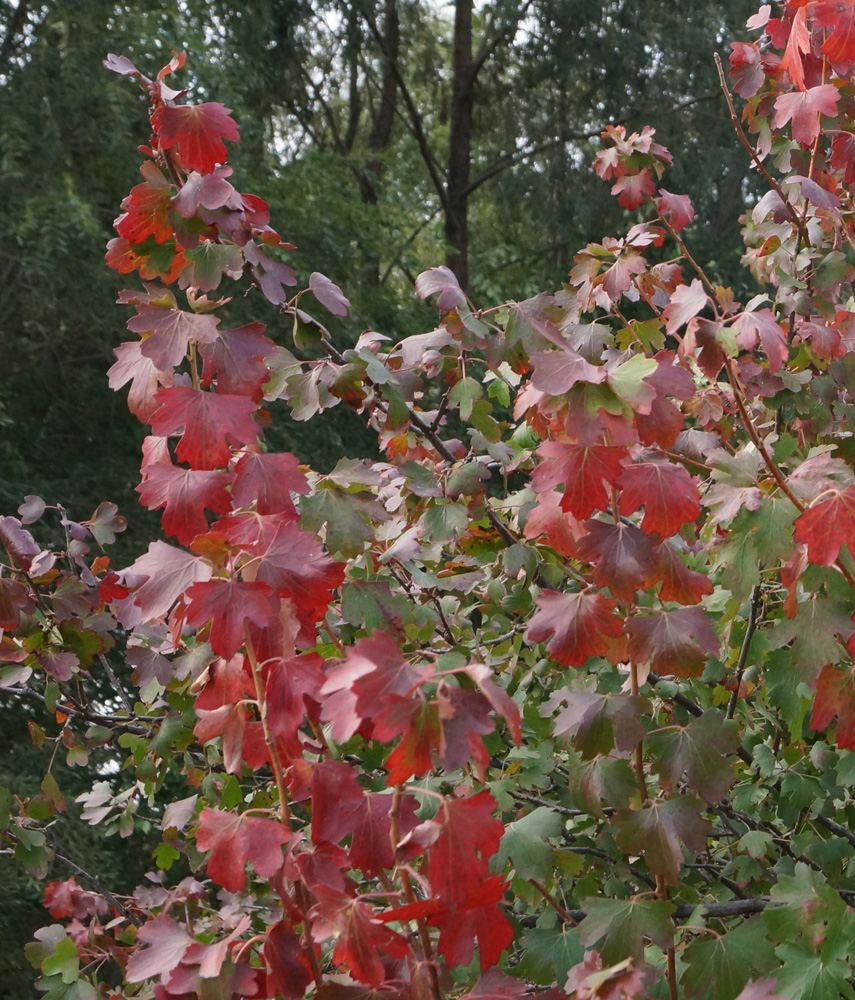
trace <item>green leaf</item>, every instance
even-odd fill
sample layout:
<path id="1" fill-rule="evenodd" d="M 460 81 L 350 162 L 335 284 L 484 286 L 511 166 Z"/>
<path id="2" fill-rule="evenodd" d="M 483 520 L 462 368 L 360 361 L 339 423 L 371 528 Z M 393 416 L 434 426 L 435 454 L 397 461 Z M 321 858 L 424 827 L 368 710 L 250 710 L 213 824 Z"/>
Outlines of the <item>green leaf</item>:
<path id="1" fill-rule="evenodd" d="M 467 508 L 464 504 L 450 503 L 436 503 L 425 512 L 420 521 L 425 537 L 431 542 L 439 544 L 447 544 L 456 540 L 469 525 L 469 517 Z"/>
<path id="2" fill-rule="evenodd" d="M 675 905 L 664 901 L 631 899 L 627 900 L 592 898 L 582 900 L 580 904 L 586 913 L 585 919 L 579 924 L 579 933 L 582 944 L 589 948 L 605 938 L 599 949 L 605 966 L 616 964 L 629 956 L 639 960 L 643 958 L 645 939 L 649 939 L 664 951 L 673 945 L 674 927 L 671 917 Z"/>
<path id="3" fill-rule="evenodd" d="M 629 325 L 617 333 L 617 343 L 621 350 L 626 350 L 634 343 L 639 343 L 645 352 L 660 351 L 665 345 L 665 338 L 662 321 L 655 318 L 643 322 L 639 321 L 631 321 Z"/>
<path id="4" fill-rule="evenodd" d="M 346 493 L 335 488 L 319 490 L 300 501 L 301 525 L 310 531 L 316 531 L 323 525 L 327 525 L 326 536 L 327 547 L 331 554 L 340 553 L 349 559 L 362 552 L 365 542 L 373 539 L 374 535 L 371 519 L 386 520 L 386 513 L 373 494 L 361 493 Z"/>
<path id="5" fill-rule="evenodd" d="M 655 390 L 643 380 L 655 374 L 659 363 L 653 358 L 646 357 L 642 354 L 636 354 L 627 361 L 621 364 L 611 371 L 608 376 L 609 383 L 617 396 L 621 399 L 632 404 L 640 404 L 646 401 L 648 407 L 655 395 Z"/>
<path id="6" fill-rule="evenodd" d="M 735 752 L 739 743 L 738 725 L 731 720 L 726 720 L 722 711 L 711 709 L 685 727 L 655 735 L 648 741 L 654 758 L 652 773 L 660 775 L 660 784 L 667 789 L 675 788 L 685 772 L 690 787 L 711 802 L 719 801 L 735 779 L 732 764 L 727 758 Z"/>
<path id="7" fill-rule="evenodd" d="M 781 874 L 771 892 L 772 906 L 767 907 L 762 916 L 772 939 L 777 942 L 799 942 L 813 951 L 821 951 L 827 955 L 842 941 L 855 942 L 855 916 L 839 896 L 828 884 L 824 876 L 802 863 L 797 863 L 793 877 Z"/>
<path id="8" fill-rule="evenodd" d="M 43 961 L 41 966 L 45 976 L 60 975 L 65 984 L 73 982 L 79 977 L 79 962 L 77 948 L 69 938 L 65 937 L 57 942 L 54 954 L 47 956 Z"/>
<path id="9" fill-rule="evenodd" d="M 804 718 L 811 706 L 812 696 L 810 690 L 802 680 L 799 670 L 794 667 L 789 650 L 782 649 L 770 654 L 763 675 L 770 704 L 779 709 L 783 720 L 789 728 L 794 739 L 801 736 Z"/>
<path id="10" fill-rule="evenodd" d="M 789 652 L 792 663 L 800 668 L 800 678 L 808 684 L 813 683 L 824 665 L 838 663 L 846 654 L 845 649 L 838 640 L 838 636 L 848 636 L 852 633 L 851 607 L 848 603 L 815 596 L 799 604 L 796 619 L 779 621 L 769 634 L 771 649 L 779 649 L 792 642 Z"/>
<path id="11" fill-rule="evenodd" d="M 510 823 L 506 827 L 493 862 L 494 870 L 502 871 L 510 858 L 518 877 L 525 879 L 545 879 L 552 871 L 552 847 L 545 842 L 547 837 L 559 837 L 564 826 L 558 813 L 546 807 L 538 807 L 522 818 Z"/>
<path id="12" fill-rule="evenodd" d="M 582 961 L 584 956 L 584 949 L 579 939 L 579 932 L 577 928 L 563 925 L 557 929 L 537 927 L 527 929 L 522 936 L 522 945 L 525 951 L 519 967 L 524 977 L 539 985 L 564 984 L 570 969 Z"/>
<path id="13" fill-rule="evenodd" d="M 490 443 L 497 443 L 501 438 L 501 429 L 499 425 L 491 415 L 492 407 L 488 401 L 482 399 L 472 404 L 471 423 Z"/>
<path id="14" fill-rule="evenodd" d="M 483 394 L 481 383 L 472 378 L 467 376 L 456 383 L 449 391 L 449 403 L 459 408 L 460 419 L 468 423 L 472 415 L 474 403 L 482 398 Z"/>
<path id="15" fill-rule="evenodd" d="M 697 998 L 709 997 L 713 1000 L 733 1000 L 741 991 L 753 974 L 764 974 L 777 965 L 772 944 L 766 937 L 766 929 L 760 918 L 753 918 L 719 936 L 703 934 L 694 939 L 686 948 L 683 956 L 687 967 L 680 981 L 689 996 Z"/>
<path id="16" fill-rule="evenodd" d="M 11 794 L 10 789 L 0 786 L 0 832 L 9 829 L 11 802 Z"/>
<path id="17" fill-rule="evenodd" d="M 783 964 L 774 972 L 781 994 L 793 1000 L 838 1000 L 842 997 L 855 998 L 855 992 L 847 981 L 851 975 L 851 964 L 839 958 L 832 958 L 826 961 L 797 944 L 781 944 L 775 952 Z"/>

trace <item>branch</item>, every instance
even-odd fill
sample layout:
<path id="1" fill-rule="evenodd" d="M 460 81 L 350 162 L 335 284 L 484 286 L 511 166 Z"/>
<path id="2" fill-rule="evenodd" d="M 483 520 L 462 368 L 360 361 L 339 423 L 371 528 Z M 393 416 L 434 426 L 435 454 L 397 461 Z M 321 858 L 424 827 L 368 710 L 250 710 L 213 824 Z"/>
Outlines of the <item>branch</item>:
<path id="1" fill-rule="evenodd" d="M 778 182 L 768 171 L 743 130 L 724 73 L 719 54 L 715 52 L 714 57 L 721 87 L 727 102 L 732 123 L 740 141 L 748 152 L 759 172 L 779 196 L 784 206 L 798 230 L 800 237 L 804 240 L 805 245 L 809 245 L 810 241 L 804 229 L 803 221 L 787 198 Z"/>
<path id="2" fill-rule="evenodd" d="M 753 589 L 751 597 L 748 624 L 740 651 L 735 673 L 735 686 L 730 698 L 726 714 L 727 719 L 733 719 L 742 679 L 744 673 L 749 647 L 755 631 L 763 604 L 761 587 L 758 583 Z"/>
<path id="3" fill-rule="evenodd" d="M 495 28 L 496 16 L 495 8 L 486 26 L 480 46 L 473 59 L 472 73 L 473 84 L 483 66 L 496 49 L 508 36 L 511 30 L 516 31 L 520 21 L 525 15 L 534 0 L 525 0 L 519 8 L 514 19 L 505 22 L 495 33 L 491 39 L 490 35 Z"/>
<path id="4" fill-rule="evenodd" d="M 368 25 L 388 63 L 389 68 L 396 81 L 410 118 L 410 125 L 421 155 L 445 212 L 450 212 L 450 205 L 447 192 L 425 133 L 421 116 L 410 93 L 397 61 L 387 50 L 384 37 L 380 31 L 372 14 L 365 10 L 364 15 Z"/>
<path id="5" fill-rule="evenodd" d="M 119 733 L 126 732 L 138 735 L 146 736 L 150 735 L 150 730 L 131 724 L 135 722 L 162 723 L 165 717 L 157 716 L 133 716 L 129 719 L 125 717 L 106 715 L 86 709 L 82 709 L 66 704 L 64 700 L 57 708 L 66 715 L 83 719 L 103 726 Z M 46 707 L 46 701 L 44 696 L 31 688 L 23 687 L 15 689 L 10 689 L 10 693 L 38 701 Z"/>
<path id="6" fill-rule="evenodd" d="M 134 914 L 109 891 L 103 885 L 98 877 L 87 872 L 70 859 L 59 853 L 54 853 L 55 860 L 60 862 L 75 874 L 84 880 L 100 895 L 129 921 L 136 926 L 141 926 L 142 920 Z"/>

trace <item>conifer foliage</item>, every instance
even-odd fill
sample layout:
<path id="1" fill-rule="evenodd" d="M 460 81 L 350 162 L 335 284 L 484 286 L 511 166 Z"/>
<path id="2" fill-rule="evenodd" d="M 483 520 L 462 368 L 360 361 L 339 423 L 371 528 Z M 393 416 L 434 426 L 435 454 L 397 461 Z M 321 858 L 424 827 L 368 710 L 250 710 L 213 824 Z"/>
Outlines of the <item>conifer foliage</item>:
<path id="1" fill-rule="evenodd" d="M 119 301 L 132 311 L 109 378 L 147 428 L 138 494 L 145 507 L 162 511 L 163 533 L 133 565 L 117 570 L 103 552 L 126 523 L 108 502 L 80 524 L 35 496 L 0 521 L 0 682 L 22 711 L 41 701 L 53 720 L 49 732 L 31 724 L 34 741 L 50 750 L 40 796 L 0 792 L 3 848 L 40 877 L 58 855 L 53 824 L 73 814 L 123 836 L 158 821 L 163 832 L 148 884 L 121 898 L 72 858 L 74 877 L 49 884 L 44 901 L 52 919 L 27 951 L 48 1000 L 264 998 L 519 998 L 534 989 L 558 997 L 812 998 L 853 996 L 855 868 L 855 481 L 852 424 L 855 394 L 854 9 L 848 0 L 793 1 L 753 16 L 720 78 L 736 134 L 769 190 L 745 215 L 746 264 L 758 291 L 743 304 L 692 256 L 690 199 L 661 186 L 671 158 L 649 129 L 608 128 L 594 168 L 636 220 L 627 233 L 581 249 L 564 288 L 521 302 L 474 304 L 444 266 L 420 275 L 415 291 L 436 306 L 437 327 L 414 337 L 365 330 L 347 350 L 308 309 L 347 324 L 348 298 L 322 273 L 301 280 L 262 200 L 235 188 L 226 156 L 240 133 L 227 108 L 171 88 L 182 54 L 150 80 L 121 55 L 107 65 L 143 86 L 153 109 L 141 180 L 124 201 L 106 262 L 136 280 Z M 376 429 L 385 460 L 346 459 L 324 476 L 265 446 L 264 433 L 282 400 L 300 421 L 339 404 Z M 93 790 L 70 805 L 50 770 L 57 753 L 93 769 Z M 277 308 L 272 327 L 230 319 L 234 296 L 249 293 Z M 64 528 L 65 546 L 43 546 L 36 538 L 53 517 Z"/>

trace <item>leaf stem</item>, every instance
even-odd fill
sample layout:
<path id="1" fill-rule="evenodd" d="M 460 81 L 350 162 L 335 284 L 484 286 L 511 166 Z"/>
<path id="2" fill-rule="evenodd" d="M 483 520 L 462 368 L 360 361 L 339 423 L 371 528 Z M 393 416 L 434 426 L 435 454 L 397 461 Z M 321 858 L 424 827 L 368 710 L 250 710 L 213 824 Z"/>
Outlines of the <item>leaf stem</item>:
<path id="1" fill-rule="evenodd" d="M 287 794 L 282 766 L 275 740 L 269 728 L 267 717 L 267 708 L 264 696 L 264 692 L 256 655 L 249 631 L 248 625 L 244 624 L 244 632 L 245 646 L 255 689 L 264 738 L 268 751 L 279 797 L 279 810 L 280 820 L 284 826 L 290 827 L 290 816 Z"/>
<path id="2" fill-rule="evenodd" d="M 416 918 L 417 930 L 428 971 L 432 993 L 434 1000 L 443 1000 L 443 995 L 435 962 L 429 933 L 424 918 Z M 402 783 L 394 786 L 392 806 L 390 810 L 390 836 L 393 852 L 397 851 L 397 846 L 400 840 L 400 818 L 402 802 L 405 789 Z M 398 871 L 406 902 L 411 905 L 417 902 L 409 874 L 403 867 L 399 867 Z"/>

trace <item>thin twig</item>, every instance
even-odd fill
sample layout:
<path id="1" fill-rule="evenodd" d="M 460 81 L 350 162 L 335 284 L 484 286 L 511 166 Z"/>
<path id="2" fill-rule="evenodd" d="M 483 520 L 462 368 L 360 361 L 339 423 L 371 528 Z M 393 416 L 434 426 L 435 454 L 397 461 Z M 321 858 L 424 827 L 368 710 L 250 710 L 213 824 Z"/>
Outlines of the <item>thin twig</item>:
<path id="1" fill-rule="evenodd" d="M 726 714 L 727 719 L 733 719 L 735 711 L 750 645 L 758 623 L 759 616 L 763 606 L 761 585 L 757 583 L 752 591 L 747 629 L 742 644 L 736 666 L 734 686 L 729 702 Z"/>

